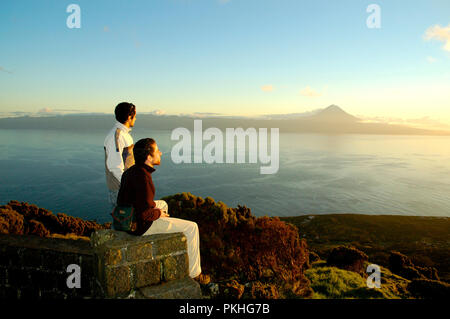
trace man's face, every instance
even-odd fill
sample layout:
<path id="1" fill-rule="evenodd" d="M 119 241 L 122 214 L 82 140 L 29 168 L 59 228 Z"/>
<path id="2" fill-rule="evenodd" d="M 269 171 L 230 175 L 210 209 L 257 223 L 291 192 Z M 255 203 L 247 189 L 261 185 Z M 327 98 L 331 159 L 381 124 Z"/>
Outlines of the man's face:
<path id="1" fill-rule="evenodd" d="M 151 157 L 153 166 L 154 165 L 160 165 L 161 161 L 161 157 L 162 153 L 159 149 L 157 144 L 155 142 L 155 150 L 153 156 Z"/>
<path id="2" fill-rule="evenodd" d="M 136 119 L 136 115 L 135 113 L 134 117 L 129 116 L 129 123 L 130 127 L 134 127 L 134 126 Z"/>

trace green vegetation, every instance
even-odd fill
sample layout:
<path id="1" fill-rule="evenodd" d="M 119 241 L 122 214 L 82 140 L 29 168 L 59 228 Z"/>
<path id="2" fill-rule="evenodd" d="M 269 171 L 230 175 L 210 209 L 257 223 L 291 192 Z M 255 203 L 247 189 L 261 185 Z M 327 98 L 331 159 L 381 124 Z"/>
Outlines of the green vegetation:
<path id="1" fill-rule="evenodd" d="M 307 270 L 305 274 L 310 281 L 314 293 L 312 297 L 314 299 L 370 299 L 374 298 L 381 299 L 395 299 L 410 298 L 407 288 L 409 281 L 391 273 L 388 269 L 381 267 L 382 276 L 381 281 L 381 288 L 368 288 L 365 278 L 355 272 L 343 270 L 335 267 L 328 267 L 324 261 L 313 262 L 312 269 Z"/>
<path id="2" fill-rule="evenodd" d="M 199 225 L 202 271 L 211 276 L 212 282 L 222 282 L 227 286 L 232 280 L 233 286 L 223 290 L 233 290 L 237 296 L 262 297 L 268 298 L 307 297 L 312 293 L 308 281 L 304 275 L 304 271 L 309 268 L 308 254 L 306 241 L 300 239 L 297 230 L 294 226 L 282 222 L 276 217 L 256 217 L 252 216 L 250 209 L 244 206 L 233 208 L 228 207 L 222 202 L 216 202 L 210 196 L 204 199 L 188 193 L 182 193 L 162 198 L 168 203 L 171 216 L 194 221 Z M 243 290 L 244 285 L 248 291 Z"/>
<path id="3" fill-rule="evenodd" d="M 360 215 L 315 215 L 292 217 L 253 217 L 249 208 L 242 206 L 231 208 L 209 197 L 203 199 L 186 192 L 162 198 L 168 203 L 171 216 L 196 221 L 200 231 L 202 267 L 203 273 L 208 275 L 216 286 L 214 294 L 206 283 L 202 288 L 212 298 L 336 298 L 374 299 L 425 298 L 446 298 L 450 295 L 449 272 L 450 218 L 399 216 L 384 215 L 380 216 Z M 95 230 L 110 227 L 110 223 L 102 225 L 63 214 L 54 215 L 49 211 L 31 204 L 12 201 L 6 205 L 0 207 L 0 233 L 89 240 L 89 235 Z M 381 266 L 381 288 L 368 289 L 366 267 L 373 263 Z"/>
<path id="4" fill-rule="evenodd" d="M 370 262 L 389 268 L 389 257 L 391 251 L 397 251 L 408 256 L 417 267 L 436 267 L 440 280 L 450 282 L 450 217 L 430 217 L 383 215 L 337 214 L 329 215 L 309 215 L 293 217 L 283 217 L 279 219 L 292 224 L 298 228 L 300 236 L 307 240 L 308 247 L 325 260 L 333 248 L 346 245 L 355 247 L 368 255 Z"/>
<path id="5" fill-rule="evenodd" d="M 91 233 L 96 230 L 110 228 L 111 222 L 101 225 L 93 221 L 86 221 L 80 218 L 71 216 L 61 213 L 55 215 L 50 211 L 25 202 L 11 201 L 6 205 L 0 206 L 0 234 L 34 235 L 41 237 L 45 237 L 60 238 L 76 240 L 88 240 Z"/>

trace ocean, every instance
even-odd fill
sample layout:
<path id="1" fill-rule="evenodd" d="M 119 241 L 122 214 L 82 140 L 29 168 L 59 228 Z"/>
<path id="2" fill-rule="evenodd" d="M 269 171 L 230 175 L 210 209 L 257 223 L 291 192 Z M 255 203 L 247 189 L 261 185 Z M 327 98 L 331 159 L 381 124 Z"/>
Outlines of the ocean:
<path id="1" fill-rule="evenodd" d="M 163 152 L 161 164 L 153 174 L 157 198 L 186 191 L 201 197 L 209 196 L 231 207 L 242 205 L 250 207 L 254 216 L 293 216 L 309 214 L 353 213 L 358 214 L 385 214 L 427 216 L 450 216 L 450 136 L 342 135 L 306 134 L 280 132 L 279 172 L 271 175 L 260 175 L 260 164 L 175 164 L 171 158 L 171 149 L 177 142 L 170 139 L 171 131 L 154 131 L 136 128 L 131 132 L 135 142 L 141 138 L 150 137 L 154 138 Z M 104 169 L 103 142 L 107 131 L 78 132 L 55 130 L 26 130 L 0 129 L 0 206 L 11 200 L 24 201 L 49 210 L 103 223 L 110 220 Z"/>

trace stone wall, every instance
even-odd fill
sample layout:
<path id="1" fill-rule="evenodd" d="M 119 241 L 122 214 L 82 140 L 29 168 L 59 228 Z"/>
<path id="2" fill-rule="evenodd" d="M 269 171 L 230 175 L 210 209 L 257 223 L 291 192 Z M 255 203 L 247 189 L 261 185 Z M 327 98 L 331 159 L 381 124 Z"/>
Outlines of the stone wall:
<path id="1" fill-rule="evenodd" d="M 182 233 L 162 234 L 147 236 L 132 236 L 125 233 L 108 230 L 101 230 L 94 233 L 91 237 L 91 244 L 95 252 L 96 258 L 97 277 L 98 285 L 101 289 L 101 295 L 106 298 L 201 298 L 200 286 L 188 276 L 188 262 L 186 238 Z"/>
<path id="2" fill-rule="evenodd" d="M 101 230 L 92 234 L 90 241 L 44 238 L 34 236 L 0 235 L 0 299 L 6 299 L 105 298 L 201 298 L 200 286 L 188 276 L 188 264 L 186 238 L 182 233 L 164 234 L 148 236 L 132 236 L 125 233 L 111 230 Z M 72 264 L 80 266 L 81 288 L 68 288 L 67 281 L 72 274 L 66 267 Z"/>
<path id="3" fill-rule="evenodd" d="M 95 296 L 94 263 L 94 253 L 88 241 L 43 238 L 35 236 L 7 235 L 1 234 L 0 239 L 0 298 L 15 299 L 24 299 L 85 298 L 91 298 Z M 74 263 L 81 267 L 81 288 L 69 289 L 66 282 L 69 274 L 66 267 Z"/>

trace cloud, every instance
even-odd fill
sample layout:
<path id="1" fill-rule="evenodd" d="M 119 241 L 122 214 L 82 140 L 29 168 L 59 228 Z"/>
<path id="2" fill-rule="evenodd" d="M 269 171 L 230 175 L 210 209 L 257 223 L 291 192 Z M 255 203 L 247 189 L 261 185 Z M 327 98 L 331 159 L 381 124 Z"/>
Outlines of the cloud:
<path id="1" fill-rule="evenodd" d="M 302 96 L 310 97 L 314 97 L 321 96 L 322 94 L 314 90 L 309 86 L 307 86 L 299 91 Z"/>
<path id="2" fill-rule="evenodd" d="M 428 55 L 427 60 L 429 63 L 434 63 L 438 60 L 436 58 L 429 56 Z"/>
<path id="3" fill-rule="evenodd" d="M 83 110 L 75 109 L 53 109 L 54 112 L 62 112 L 66 113 L 73 112 L 83 113 Z"/>
<path id="4" fill-rule="evenodd" d="M 425 34 L 424 36 L 425 40 L 430 40 L 435 39 L 444 43 L 443 49 L 450 52 L 450 24 L 446 27 L 442 27 L 439 25 L 435 25 L 427 29 Z"/>
<path id="5" fill-rule="evenodd" d="M 75 109 L 54 109 L 49 107 L 45 107 L 37 111 L 37 114 L 42 115 L 61 115 L 68 114 L 85 113 L 81 110 Z"/>
<path id="6" fill-rule="evenodd" d="M 261 88 L 262 91 L 267 92 L 272 92 L 273 90 L 273 86 L 271 85 L 263 85 Z"/>
<path id="7" fill-rule="evenodd" d="M 450 129 L 450 125 L 431 118 L 426 116 L 420 118 L 412 119 L 407 119 L 392 117 L 382 117 L 380 116 L 372 117 L 361 115 L 357 116 L 365 123 L 378 123 L 396 125 L 403 125 L 426 129 L 435 129 L 448 130 Z"/>
<path id="8" fill-rule="evenodd" d="M 37 112 L 40 113 L 53 113 L 53 110 L 50 108 L 46 107 L 41 109 Z"/>
<path id="9" fill-rule="evenodd" d="M 0 118 L 6 118 L 29 117 L 44 117 L 74 115 L 81 116 L 104 115 L 110 113 L 94 112 L 87 112 L 80 110 L 55 109 L 53 109 L 46 107 L 34 112 L 15 111 L 13 112 L 0 112 Z"/>
<path id="10" fill-rule="evenodd" d="M 182 117 L 201 118 L 221 118 L 234 119 L 249 118 L 249 117 L 242 115 L 230 115 L 221 113 L 205 112 L 194 112 L 192 113 L 181 113 L 173 114 Z"/>
<path id="11" fill-rule="evenodd" d="M 30 116 L 28 115 L 33 114 L 29 112 L 16 111 L 12 112 L 0 112 L 0 118 L 6 118 L 21 117 Z"/>
<path id="12" fill-rule="evenodd" d="M 162 115 L 166 114 L 166 112 L 162 110 L 156 109 L 158 110 L 155 110 L 151 112 L 150 113 L 150 114 L 157 115 Z"/>
<path id="13" fill-rule="evenodd" d="M 0 71 L 11 74 L 14 72 L 9 71 L 4 68 L 0 66 Z"/>
<path id="14" fill-rule="evenodd" d="M 324 109 L 320 108 L 319 109 L 315 109 L 311 111 L 307 111 L 299 113 L 295 113 L 275 114 L 267 114 L 259 116 L 258 118 L 263 119 L 268 119 L 272 120 L 281 119 L 290 119 L 306 117 L 314 115 L 318 113 Z"/>
<path id="15" fill-rule="evenodd" d="M 221 113 L 207 112 L 195 112 L 191 113 L 183 114 L 184 115 L 192 117 L 218 117 L 223 116 L 225 115 Z"/>
<path id="16" fill-rule="evenodd" d="M 414 125 L 418 125 L 423 126 L 437 128 L 446 129 L 450 129 L 450 125 L 443 123 L 437 120 L 431 118 L 427 116 L 417 119 L 410 119 L 406 120 L 406 122 Z"/>

